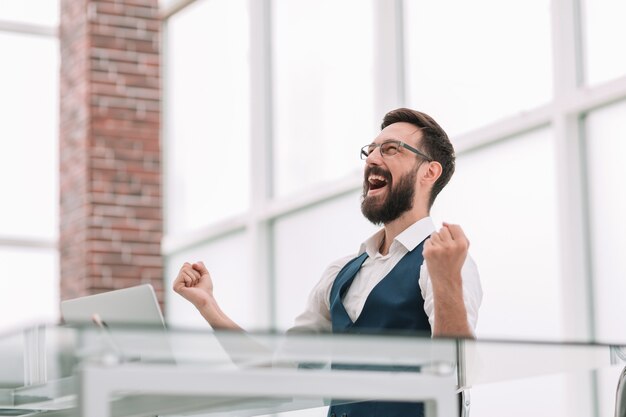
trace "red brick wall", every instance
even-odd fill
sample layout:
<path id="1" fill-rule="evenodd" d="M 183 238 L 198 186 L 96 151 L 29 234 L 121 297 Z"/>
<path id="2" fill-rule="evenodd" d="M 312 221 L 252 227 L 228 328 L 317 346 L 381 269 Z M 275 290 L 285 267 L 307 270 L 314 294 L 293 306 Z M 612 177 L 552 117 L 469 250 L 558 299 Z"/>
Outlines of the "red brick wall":
<path id="1" fill-rule="evenodd" d="M 163 266 L 160 251 L 162 232 L 161 160 L 160 149 L 160 71 L 159 67 L 160 23 L 158 16 L 158 0 L 61 0 L 60 46 L 61 50 L 60 180 L 61 184 L 60 215 L 61 295 L 63 299 L 146 283 L 152 283 L 162 301 L 163 297 Z"/>

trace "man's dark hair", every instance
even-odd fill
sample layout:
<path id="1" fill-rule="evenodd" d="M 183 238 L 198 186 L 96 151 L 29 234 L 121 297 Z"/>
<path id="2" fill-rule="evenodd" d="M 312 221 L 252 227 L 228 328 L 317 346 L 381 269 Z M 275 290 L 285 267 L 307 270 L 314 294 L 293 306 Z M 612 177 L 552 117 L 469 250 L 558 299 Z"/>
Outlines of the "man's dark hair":
<path id="1" fill-rule="evenodd" d="M 436 197 L 449 181 L 455 170 L 455 154 L 454 149 L 446 133 L 434 119 L 427 114 L 414 110 L 406 108 L 400 108 L 391 111 L 386 114 L 381 125 L 381 130 L 392 124 L 400 122 L 410 123 L 418 128 L 422 134 L 422 138 L 420 146 L 421 150 L 433 159 L 441 164 L 442 168 L 442 174 L 433 185 L 429 200 L 429 209 L 434 202 Z"/>

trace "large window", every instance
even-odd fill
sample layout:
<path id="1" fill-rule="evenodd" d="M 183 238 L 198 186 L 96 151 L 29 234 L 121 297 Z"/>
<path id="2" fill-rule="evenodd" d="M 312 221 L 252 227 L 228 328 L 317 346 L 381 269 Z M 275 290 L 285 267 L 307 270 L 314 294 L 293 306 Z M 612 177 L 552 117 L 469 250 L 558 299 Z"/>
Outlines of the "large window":
<path id="1" fill-rule="evenodd" d="M 189 2 L 166 2 L 165 84 L 167 216 L 166 257 L 175 264 L 208 242 L 216 248 L 236 236 L 260 287 L 266 288 L 266 303 L 258 303 L 270 328 L 285 328 L 299 310 L 306 294 L 328 262 L 355 251 L 361 241 L 375 229 L 360 217 L 358 202 L 362 164 L 357 155 L 358 147 L 372 138 L 383 115 L 374 100 L 383 91 L 403 90 L 395 96 L 397 104 L 417 107 L 436 117 L 451 135 L 458 152 L 458 171 L 432 211 L 436 221 L 449 220 L 461 223 L 472 238 L 472 251 L 482 272 L 486 297 L 479 322 L 479 334 L 492 337 L 527 337 L 569 339 L 569 322 L 590 317 L 585 307 L 571 315 L 576 296 L 583 306 L 601 305 L 584 294 L 567 292 L 569 285 L 599 287 L 595 296 L 599 296 L 606 271 L 589 276 L 582 266 L 575 276 L 562 276 L 567 259 L 585 252 L 587 230 L 591 228 L 594 251 L 609 229 L 599 220 L 619 222 L 619 216 L 603 203 L 616 178 L 623 176 L 615 162 L 610 171 L 597 169 L 608 149 L 619 146 L 600 133 L 608 129 L 617 137 L 608 110 L 588 112 L 626 91 L 590 92 L 589 88 L 554 80 L 581 80 L 576 62 L 583 62 L 583 40 L 594 32 L 594 14 L 608 5 L 551 4 L 546 0 L 508 5 L 486 0 L 471 4 L 450 1 L 434 4 L 426 2 L 285 1 L 263 2 L 200 0 Z M 582 143 L 578 121 L 587 112 L 588 186 L 577 153 Z M 581 333 L 592 339 L 605 331 L 596 325 L 597 334 L 590 328 Z M 533 299 L 534 309 L 527 313 L 521 294 Z M 388 67 L 396 68 L 396 77 L 379 77 Z M 594 269 L 609 263 L 587 259 Z M 576 252 L 571 237 L 581 242 L 582 251 Z M 552 57 L 570 57 L 574 62 L 564 63 Z M 339 239 L 333 236 L 340 226 L 346 228 Z M 396 57 L 393 62 L 376 59 L 381 56 Z M 396 13 L 379 13 L 392 5 Z M 306 273 L 296 272 L 306 262 Z M 395 54 L 380 53 L 393 48 Z M 621 69 L 615 77 L 624 79 Z M 494 243 L 508 240 L 508 246 Z"/>
<path id="2" fill-rule="evenodd" d="M 624 138 L 626 134 L 626 101 L 590 111 L 585 120 L 587 166 L 589 182 L 590 237 L 593 286 L 595 338 L 608 343 L 619 341 L 623 343 L 626 339 L 626 332 L 622 319 L 626 313 L 626 306 L 623 300 L 626 293 L 626 262 L 624 256 L 626 249 L 626 237 L 624 233 L 624 213 L 626 209 L 626 171 L 622 159 L 626 149 Z M 621 371 L 616 367 L 600 371 L 598 376 L 600 415 L 609 415 L 613 413 L 615 384 Z"/>
<path id="3" fill-rule="evenodd" d="M 592 235 L 591 240 L 594 289 L 596 312 L 595 322 L 597 339 L 607 342 L 618 340 L 626 340 L 626 332 L 621 319 L 626 313 L 626 305 L 623 298 L 626 293 L 626 260 L 624 256 L 626 252 L 626 237 L 623 226 L 626 209 L 626 169 L 622 159 L 626 152 L 626 101 L 621 103 L 593 111 L 586 117 L 586 144 L 588 163 L 590 215 Z"/>
<path id="4" fill-rule="evenodd" d="M 54 322 L 58 320 L 59 283 L 57 242 L 58 232 L 58 82 L 59 76 L 58 41 L 54 34 L 58 19 L 58 1 L 32 1 L 4 1 L 0 6 L 0 52 L 3 63 L 0 67 L 0 175 L 0 189 L 2 193 L 2 206 L 0 210 L 0 301 L 0 331 L 8 328 L 43 322 Z"/>
<path id="5" fill-rule="evenodd" d="M 408 105 L 430 113 L 453 135 L 483 126 L 498 119 L 543 105 L 550 100 L 552 92 L 552 67 L 549 0 L 539 0 L 524 2 L 504 2 L 496 0 L 482 0 L 467 2 L 455 0 L 438 1 L 405 1 L 405 19 Z"/>
<path id="6" fill-rule="evenodd" d="M 32 25 L 31 29 L 48 29 L 56 26 L 59 22 L 59 0 L 5 0 L 0 3 L 0 19 L 6 22 L 21 23 Z"/>
<path id="7" fill-rule="evenodd" d="M 586 53 L 585 65 L 586 71 L 586 81 L 590 84 L 596 84 L 624 76 L 626 72 L 626 54 L 618 52 L 623 46 L 623 41 L 626 37 L 626 27 L 622 24 L 626 16 L 626 3 L 614 0 L 582 0 L 583 13 L 582 17 L 584 24 L 584 42 L 583 46 Z"/>
<path id="8" fill-rule="evenodd" d="M 57 236 L 57 181 L 57 115 L 58 75 L 57 41 L 50 38 L 0 32 L 0 49 L 5 59 L 0 79 L 0 114 L 12 116 L 3 118 L 0 148 L 0 166 L 3 174 L 0 178 L 3 200 L 14 204 L 3 204 L 0 220 L 0 229 L 4 235 L 52 239 Z"/>
<path id="9" fill-rule="evenodd" d="M 4 245 L 0 247 L 0 272 L 3 278 L 0 282 L 0 313 L 3 318 L 0 329 L 14 328 L 43 323 L 55 323 L 58 318 L 59 287 L 58 270 L 58 255 L 55 249 L 28 247 L 8 247 Z"/>
<path id="10" fill-rule="evenodd" d="M 433 207 L 434 221 L 460 222 L 472 242 L 470 250 L 481 272 L 484 295 L 477 331 L 479 337 L 517 339 L 626 341 L 626 334 L 614 318 L 624 313 L 620 296 L 626 289 L 617 278 L 625 273 L 621 260 L 624 203 L 619 192 L 626 172 L 621 168 L 624 104 L 614 104 L 626 99 L 626 67 L 619 53 L 622 7 L 611 1 L 545 0 L 511 3 L 488 0 L 435 2 L 390 0 L 272 1 L 225 2 L 220 0 L 166 1 L 165 96 L 168 228 L 164 246 L 170 282 L 182 262 L 203 259 L 215 277 L 226 312 L 251 326 L 280 330 L 290 326 L 327 264 L 357 251 L 360 243 L 377 229 L 362 218 L 359 209 L 362 164 L 357 149 L 375 137 L 384 112 L 403 105 L 430 113 L 449 132 L 458 154 L 456 175 Z M 550 415 L 567 415 L 576 409 L 607 409 L 602 378 L 591 378 L 578 385 L 596 387 L 593 399 L 567 378 L 556 377 L 507 386 L 513 392 L 551 393 L 539 399 Z M 474 402 L 481 415 L 502 415 L 508 397 L 495 387 L 478 391 Z M 168 318 L 177 323 L 205 324 L 174 294 L 168 300 Z M 202 154 L 219 153 L 219 160 L 202 167 Z M 212 123 L 216 114 L 233 129 L 226 133 Z M 250 111 L 235 124 L 231 118 L 233 108 Z M 527 415 L 542 406 L 520 407 L 516 415 Z M 213 146 L 233 131 L 227 149 Z M 225 21 L 238 33 L 219 31 Z M 208 186 L 210 193 L 194 195 Z M 215 181 L 204 182 L 205 173 Z M 565 405 L 575 395 L 577 402 Z"/>
<path id="11" fill-rule="evenodd" d="M 470 253 L 477 263 L 485 293 L 485 302 L 480 311 L 477 332 L 478 337 L 521 339 L 562 339 L 561 286 L 558 261 L 556 180 L 553 161 L 555 157 L 550 129 L 543 129 L 504 140 L 495 144 L 460 155 L 457 162 L 457 169 L 450 183 L 434 205 L 433 216 L 438 220 L 462 224 L 471 242 Z"/>
<path id="12" fill-rule="evenodd" d="M 168 20 L 165 49 L 168 58 L 164 65 L 166 84 L 165 120 L 166 202 L 166 230 L 172 234 L 187 232 L 242 212 L 248 208 L 249 188 L 249 89 L 248 28 L 247 5 L 243 0 L 197 1 Z"/>
<path id="13" fill-rule="evenodd" d="M 372 128 L 372 119 L 380 116 L 373 114 L 374 84 L 374 59 L 372 45 L 374 38 L 373 2 L 369 0 L 280 0 L 273 3 L 272 28 L 274 104 L 274 192 L 277 197 L 305 191 L 313 184 L 333 181 L 359 169 L 358 148 L 370 142 L 375 132 Z"/>

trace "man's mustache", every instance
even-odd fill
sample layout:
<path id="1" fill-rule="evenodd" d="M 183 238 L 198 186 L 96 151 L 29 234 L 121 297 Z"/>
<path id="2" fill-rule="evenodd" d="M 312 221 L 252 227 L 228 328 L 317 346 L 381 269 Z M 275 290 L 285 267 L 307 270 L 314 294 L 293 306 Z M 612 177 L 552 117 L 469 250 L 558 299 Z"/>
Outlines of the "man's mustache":
<path id="1" fill-rule="evenodd" d="M 378 175 L 384 177 L 388 184 L 392 183 L 391 182 L 391 176 L 390 172 L 378 166 L 371 166 L 366 168 L 364 172 L 364 181 L 367 182 L 370 175 Z"/>

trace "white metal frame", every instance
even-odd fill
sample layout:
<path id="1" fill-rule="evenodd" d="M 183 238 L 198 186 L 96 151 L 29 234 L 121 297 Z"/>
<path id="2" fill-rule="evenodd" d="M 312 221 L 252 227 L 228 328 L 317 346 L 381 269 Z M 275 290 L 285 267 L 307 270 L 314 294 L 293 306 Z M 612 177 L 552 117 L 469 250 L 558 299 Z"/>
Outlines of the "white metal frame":
<path id="1" fill-rule="evenodd" d="M 43 25 L 26 23 L 0 19 L 0 32 L 4 32 L 25 34 L 42 36 L 47 37 L 58 37 L 58 27 Z"/>
<path id="2" fill-rule="evenodd" d="M 458 413 L 458 404 L 456 396 L 456 377 L 453 373 L 446 376 L 436 375 L 406 374 L 366 371 L 301 372 L 295 368 L 291 370 L 261 369 L 221 370 L 205 370 L 191 367 L 146 366 L 127 364 L 120 366 L 105 366 L 97 364 L 85 364 L 80 371 L 80 384 L 79 407 L 81 417 L 111 417 L 110 400 L 112 395 L 121 391 L 151 394 L 194 396 L 232 396 L 245 398 L 276 397 L 351 398 L 355 400 L 366 400 L 374 398 L 384 401 L 425 401 L 427 417 L 456 417 Z"/>

